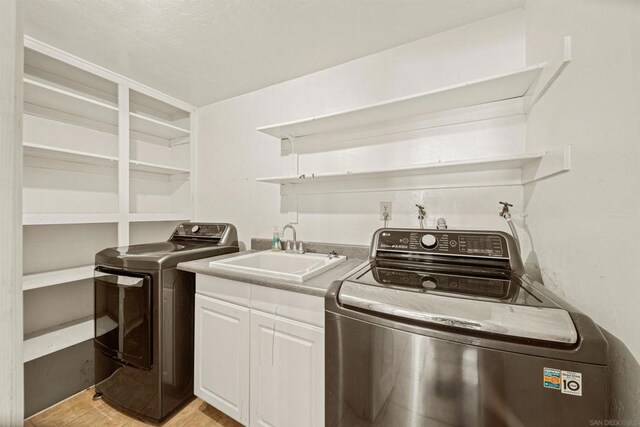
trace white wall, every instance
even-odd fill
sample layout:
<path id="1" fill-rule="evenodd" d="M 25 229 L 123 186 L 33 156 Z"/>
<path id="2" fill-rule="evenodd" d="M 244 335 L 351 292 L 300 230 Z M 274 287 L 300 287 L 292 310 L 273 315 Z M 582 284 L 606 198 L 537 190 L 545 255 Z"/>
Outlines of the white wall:
<path id="1" fill-rule="evenodd" d="M 22 38 L 22 3 L 14 0 L 0 2 L 0 197 L 0 334 L 2 341 L 0 348 L 0 425 L 21 425 L 23 416 L 22 312 L 22 291 L 21 282 L 22 258 L 21 243 L 22 239 L 21 226 L 21 182 L 22 152 L 21 146 L 22 128 L 22 95 L 19 89 L 22 79 L 22 59 L 23 55 Z"/>
<path id="2" fill-rule="evenodd" d="M 295 173 L 291 160 L 280 153 L 281 146 L 278 140 L 257 132 L 255 127 L 344 110 L 482 77 L 525 66 L 524 11 L 518 10 L 369 56 L 335 67 L 208 106 L 200 109 L 198 134 L 196 216 L 197 220 L 228 221 L 237 224 L 240 240 L 247 242 L 253 237 L 270 237 L 274 225 L 281 226 L 289 222 L 277 185 L 254 182 L 257 177 L 277 176 Z M 499 200 L 508 199 L 516 204 L 515 213 L 521 212 L 522 188 L 517 186 L 483 188 L 355 193 L 299 196 L 298 236 L 303 240 L 369 244 L 372 232 L 382 226 L 378 213 L 380 201 L 393 201 L 393 219 L 389 226 L 418 226 L 415 203 L 424 202 L 431 221 L 440 216 L 446 217 L 451 227 L 508 229 L 497 214 Z M 300 173 L 315 173 L 342 170 L 374 169 L 386 165 L 404 165 L 458 159 L 519 153 L 524 149 L 525 124 L 521 116 L 422 131 L 412 135 L 340 146 L 317 145 L 304 147 L 305 152 L 299 156 Z M 261 72 L 257 63 L 254 72 Z"/>
<path id="3" fill-rule="evenodd" d="M 565 34 L 572 35 L 574 59 L 532 112 L 527 125 L 527 149 L 533 151 L 569 143 L 573 144 L 572 169 L 569 173 L 526 186 L 524 196 L 528 227 L 536 250 L 530 257 L 538 262 L 545 284 L 588 315 L 614 336 L 609 337 L 612 353 L 612 417 L 640 420 L 640 333 L 637 328 L 640 323 L 640 192 L 637 187 L 640 180 L 640 13 L 640 2 L 617 0 L 608 1 L 580 0 L 530 0 L 526 7 L 527 37 L 527 63 L 541 62 L 560 42 Z"/>

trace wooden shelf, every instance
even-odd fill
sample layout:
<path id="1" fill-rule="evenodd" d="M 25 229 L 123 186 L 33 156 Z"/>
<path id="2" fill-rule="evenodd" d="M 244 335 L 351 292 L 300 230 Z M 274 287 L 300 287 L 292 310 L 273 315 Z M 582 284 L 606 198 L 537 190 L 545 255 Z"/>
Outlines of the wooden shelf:
<path id="1" fill-rule="evenodd" d="M 23 359 L 25 363 L 30 361 L 72 346 L 93 338 L 94 336 L 94 322 L 93 315 L 78 320 L 53 327 L 24 336 Z"/>
<path id="2" fill-rule="evenodd" d="M 23 291 L 31 290 L 66 283 L 92 278 L 94 271 L 94 265 L 89 265 L 80 267 L 66 269 L 33 274 L 25 275 L 23 278 Z"/>
<path id="3" fill-rule="evenodd" d="M 107 100 L 101 100 L 95 96 L 84 94 L 75 89 L 65 87 L 39 78 L 27 76 L 23 79 L 24 85 L 24 113 L 97 130 L 117 135 L 118 129 L 118 106 Z M 190 135 L 190 131 L 174 125 L 152 117 L 135 112 L 130 112 L 130 130 L 133 138 L 154 143 L 160 142 L 169 144 L 176 140 L 182 140 Z"/>
<path id="4" fill-rule="evenodd" d="M 25 142 L 23 145 L 23 155 L 28 156 L 60 160 L 69 162 L 105 166 L 115 166 L 118 161 L 118 157 L 98 154 L 68 149 L 29 143 Z"/>
<path id="5" fill-rule="evenodd" d="M 144 134 L 170 141 L 171 140 L 182 139 L 190 135 L 189 130 L 170 124 L 160 120 L 137 113 L 132 112 L 130 115 L 130 126 L 132 131 L 142 134 Z"/>
<path id="6" fill-rule="evenodd" d="M 95 213 L 76 214 L 76 213 L 27 213 L 23 215 L 23 225 L 52 225 L 75 224 L 111 223 L 117 223 L 119 219 L 119 215 L 114 213 L 105 214 Z"/>
<path id="7" fill-rule="evenodd" d="M 400 177 L 439 173 L 490 170 L 499 170 L 519 168 L 530 162 L 541 159 L 545 153 L 532 153 L 521 155 L 459 161 L 445 162 L 406 166 L 388 169 L 356 171 L 350 171 L 343 173 L 308 174 L 302 176 L 286 176 L 280 177 L 258 178 L 258 182 L 278 184 L 305 184 L 325 182 L 332 182 L 359 179 Z"/>
<path id="8" fill-rule="evenodd" d="M 289 176 L 260 178 L 256 181 L 284 186 L 300 187 L 314 187 L 314 184 L 329 184 L 315 189 L 326 193 L 376 191 L 376 188 L 388 190 L 407 190 L 415 187 L 407 181 L 399 182 L 398 178 L 436 176 L 440 177 L 427 184 L 418 184 L 416 188 L 457 188 L 506 185 L 524 185 L 569 170 L 571 165 L 571 145 L 565 145 L 543 152 L 477 159 L 405 166 L 394 168 L 375 170 L 351 171 L 335 173 L 306 174 L 299 176 Z M 471 173 L 482 174 L 482 180 L 476 179 L 477 175 L 470 175 L 465 179 L 451 179 L 449 174 L 467 175 Z M 510 173 L 505 175 L 502 171 L 509 172 L 513 170 L 519 170 L 517 175 Z M 307 194 L 306 190 L 294 190 L 301 194 Z M 348 183 L 355 184 L 353 188 L 349 187 Z M 309 194 L 314 193 L 314 189 L 310 189 Z M 337 182 L 341 186 L 334 186 Z"/>
<path id="9" fill-rule="evenodd" d="M 399 120 L 440 112 L 525 97 L 529 93 L 543 70 L 544 64 L 523 68 L 518 70 L 415 95 L 392 100 L 359 108 L 292 122 L 260 127 L 257 131 L 282 139 L 294 139 L 313 135 L 363 130 L 384 125 L 390 125 Z M 524 113 L 524 101 L 519 112 Z"/>
<path id="10" fill-rule="evenodd" d="M 130 213 L 129 218 L 130 222 L 158 222 L 189 221 L 191 215 L 183 213 Z"/>
<path id="11" fill-rule="evenodd" d="M 81 95 L 74 90 L 68 89 L 33 78 L 26 77 L 23 79 L 24 85 L 24 112 L 28 114 L 111 133 L 116 134 L 118 121 L 118 107 L 106 101 L 99 101 L 94 97 Z"/>
<path id="12" fill-rule="evenodd" d="M 159 174 L 172 175 L 190 175 L 190 170 L 188 169 L 161 165 L 138 161 L 136 160 L 130 160 L 130 169 L 143 172 L 147 172 Z"/>

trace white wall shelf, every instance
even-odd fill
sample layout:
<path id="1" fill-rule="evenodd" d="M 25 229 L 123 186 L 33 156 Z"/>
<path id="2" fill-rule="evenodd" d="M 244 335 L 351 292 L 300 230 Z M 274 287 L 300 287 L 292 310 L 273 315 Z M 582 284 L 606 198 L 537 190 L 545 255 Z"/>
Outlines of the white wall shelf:
<path id="1" fill-rule="evenodd" d="M 30 334 L 24 336 L 23 359 L 25 363 L 93 338 L 94 334 L 94 320 L 92 315 L 87 317 Z"/>
<path id="2" fill-rule="evenodd" d="M 86 127 L 113 134 L 117 134 L 118 126 L 118 106 L 105 100 L 100 100 L 93 96 L 81 94 L 75 90 L 47 82 L 36 78 L 24 77 L 24 109 L 25 113 L 71 124 Z M 190 135 L 190 131 L 155 118 L 132 112 L 130 116 L 130 129 L 133 137 L 147 142 L 169 144 L 176 140 L 182 140 Z"/>
<path id="3" fill-rule="evenodd" d="M 75 150 L 61 148 L 25 142 L 23 144 L 23 152 L 25 156 L 54 159 L 68 162 L 104 166 L 111 166 L 115 167 L 118 161 L 118 157 L 98 154 Z"/>
<path id="4" fill-rule="evenodd" d="M 24 82 L 24 109 L 25 113 L 71 124 L 87 127 L 105 132 L 113 133 L 117 132 L 118 112 L 117 106 L 103 101 L 99 101 L 92 97 L 80 95 L 74 91 L 61 88 L 61 87 L 25 77 Z"/>
<path id="5" fill-rule="evenodd" d="M 23 278 L 23 291 L 31 290 L 66 283 L 93 278 L 94 265 L 85 266 L 66 269 L 26 275 Z"/>
<path id="6" fill-rule="evenodd" d="M 130 160 L 130 169 L 136 171 L 154 173 L 158 174 L 173 175 L 183 175 L 187 176 L 191 173 L 189 169 L 175 167 L 156 164 L 134 160 Z"/>
<path id="7" fill-rule="evenodd" d="M 131 213 L 129 216 L 129 222 L 160 222 L 183 221 L 190 221 L 190 215 L 185 213 Z"/>
<path id="8" fill-rule="evenodd" d="M 521 169 L 520 179 L 516 182 L 510 180 L 501 184 L 499 179 L 488 181 L 488 185 L 520 185 L 535 181 L 570 169 L 570 145 L 546 152 L 459 161 L 440 162 L 436 163 L 404 166 L 386 169 L 351 171 L 340 173 L 303 174 L 299 176 L 290 176 L 257 178 L 257 182 L 295 186 L 328 183 L 345 183 L 351 181 L 361 181 L 379 179 L 389 179 L 401 177 L 409 177 L 440 174 L 501 171 L 515 169 Z M 451 186 L 466 187 L 480 186 L 477 184 L 459 184 Z M 346 188 L 336 187 L 332 192 L 348 191 Z M 365 186 L 360 188 L 360 191 L 364 191 Z"/>
<path id="9" fill-rule="evenodd" d="M 154 137 L 164 139 L 169 141 L 188 137 L 190 133 L 189 130 L 164 122 L 160 120 L 137 113 L 132 112 L 130 115 L 130 125 L 132 130 L 139 133 L 150 135 Z"/>
<path id="10" fill-rule="evenodd" d="M 400 120 L 440 112 L 525 97 L 533 88 L 545 65 L 541 64 L 485 78 L 410 96 L 349 110 L 292 122 L 261 127 L 256 130 L 281 139 L 295 139 L 315 135 L 369 129 L 383 124 L 388 125 Z M 524 113 L 524 101 L 519 112 Z"/>
<path id="11" fill-rule="evenodd" d="M 87 224 L 110 223 L 118 223 L 119 219 L 119 215 L 115 213 L 39 213 L 25 213 L 23 216 L 23 225 L 53 225 L 76 224 Z"/>

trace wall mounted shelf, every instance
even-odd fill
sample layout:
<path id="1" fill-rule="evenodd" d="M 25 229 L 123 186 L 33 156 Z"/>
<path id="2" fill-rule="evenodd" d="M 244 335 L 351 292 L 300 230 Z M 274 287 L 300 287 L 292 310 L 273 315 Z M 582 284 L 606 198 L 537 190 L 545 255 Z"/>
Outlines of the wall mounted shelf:
<path id="1" fill-rule="evenodd" d="M 544 68 L 544 63 L 489 77 L 410 96 L 349 110 L 292 122 L 260 127 L 257 131 L 282 139 L 294 139 L 321 134 L 355 131 L 359 129 L 369 129 L 384 124 L 389 125 L 398 120 L 440 112 L 518 98 L 522 98 L 530 92 Z M 524 103 L 519 112 L 524 113 Z"/>
<path id="2" fill-rule="evenodd" d="M 94 337 L 94 319 L 92 315 L 74 321 L 42 330 L 31 334 L 25 335 L 24 339 L 23 354 L 23 360 L 25 363 L 77 344 L 81 343 Z"/>
<path id="3" fill-rule="evenodd" d="M 104 166 L 111 166 L 115 167 L 118 161 L 117 157 L 86 152 L 43 145 L 39 144 L 34 144 L 25 142 L 23 145 L 23 155 L 28 156 L 59 160 L 76 163 Z"/>
<path id="4" fill-rule="evenodd" d="M 141 134 L 146 134 L 169 141 L 183 138 L 189 136 L 190 132 L 187 130 L 159 120 L 137 113 L 132 112 L 130 115 L 130 124 L 131 130 Z"/>
<path id="5" fill-rule="evenodd" d="M 59 270 L 26 275 L 23 278 L 23 291 L 31 290 L 50 286 L 92 278 L 94 271 L 94 265 L 92 265 Z"/>
<path id="6" fill-rule="evenodd" d="M 503 185 L 522 185 L 568 170 L 570 166 L 570 157 L 571 147 L 567 145 L 547 152 L 534 153 L 458 161 L 440 162 L 436 163 L 404 166 L 386 169 L 351 171 L 340 173 L 305 174 L 298 176 L 290 176 L 259 178 L 255 181 L 294 187 L 297 194 L 306 194 L 303 187 L 318 184 L 340 183 L 340 186 L 329 187 L 322 191 L 332 193 L 369 190 L 366 181 L 390 180 L 403 177 L 415 177 L 429 175 L 441 175 L 459 173 L 489 173 L 515 169 L 520 169 L 519 178 L 514 181 L 512 177 L 507 181 L 503 181 L 499 178 L 486 181 L 488 186 Z M 469 187 L 484 186 L 480 182 L 472 183 L 463 182 L 435 185 L 427 188 L 461 187 Z M 351 190 L 343 184 L 356 181 L 365 183 L 356 190 Z M 425 188 L 424 184 L 418 187 Z M 400 189 L 409 187 L 391 188 Z"/>
<path id="7" fill-rule="evenodd" d="M 129 218 L 130 222 L 161 222 L 184 221 L 190 221 L 190 215 L 183 213 L 130 213 Z"/>
<path id="8" fill-rule="evenodd" d="M 136 171 L 154 173 L 158 174 L 173 175 L 182 175 L 187 176 L 191 173 L 189 169 L 174 167 L 133 160 L 130 160 L 130 169 Z"/>
<path id="9" fill-rule="evenodd" d="M 76 224 L 86 224 L 109 223 L 118 223 L 119 219 L 119 215 L 115 213 L 45 213 L 27 213 L 23 215 L 23 225 L 53 225 Z"/>

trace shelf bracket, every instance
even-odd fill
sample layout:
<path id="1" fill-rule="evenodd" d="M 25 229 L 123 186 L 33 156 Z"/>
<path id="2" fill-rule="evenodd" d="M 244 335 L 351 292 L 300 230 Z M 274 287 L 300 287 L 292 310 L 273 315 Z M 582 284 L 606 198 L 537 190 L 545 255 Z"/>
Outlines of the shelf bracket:
<path id="1" fill-rule="evenodd" d="M 523 167 L 522 172 L 522 185 L 540 180 L 564 172 L 569 171 L 571 167 L 571 145 L 565 145 L 563 146 L 556 147 L 546 152 L 544 156 L 539 160 Z"/>
<path id="2" fill-rule="evenodd" d="M 541 88 L 536 91 L 530 96 L 528 101 L 525 101 L 525 114 L 529 113 L 539 100 L 541 98 L 569 64 L 572 58 L 571 40 L 571 36 L 564 36 L 563 52 L 562 57 L 550 64 L 555 64 L 555 71 L 548 76 L 543 85 L 541 81 L 537 86 Z"/>

